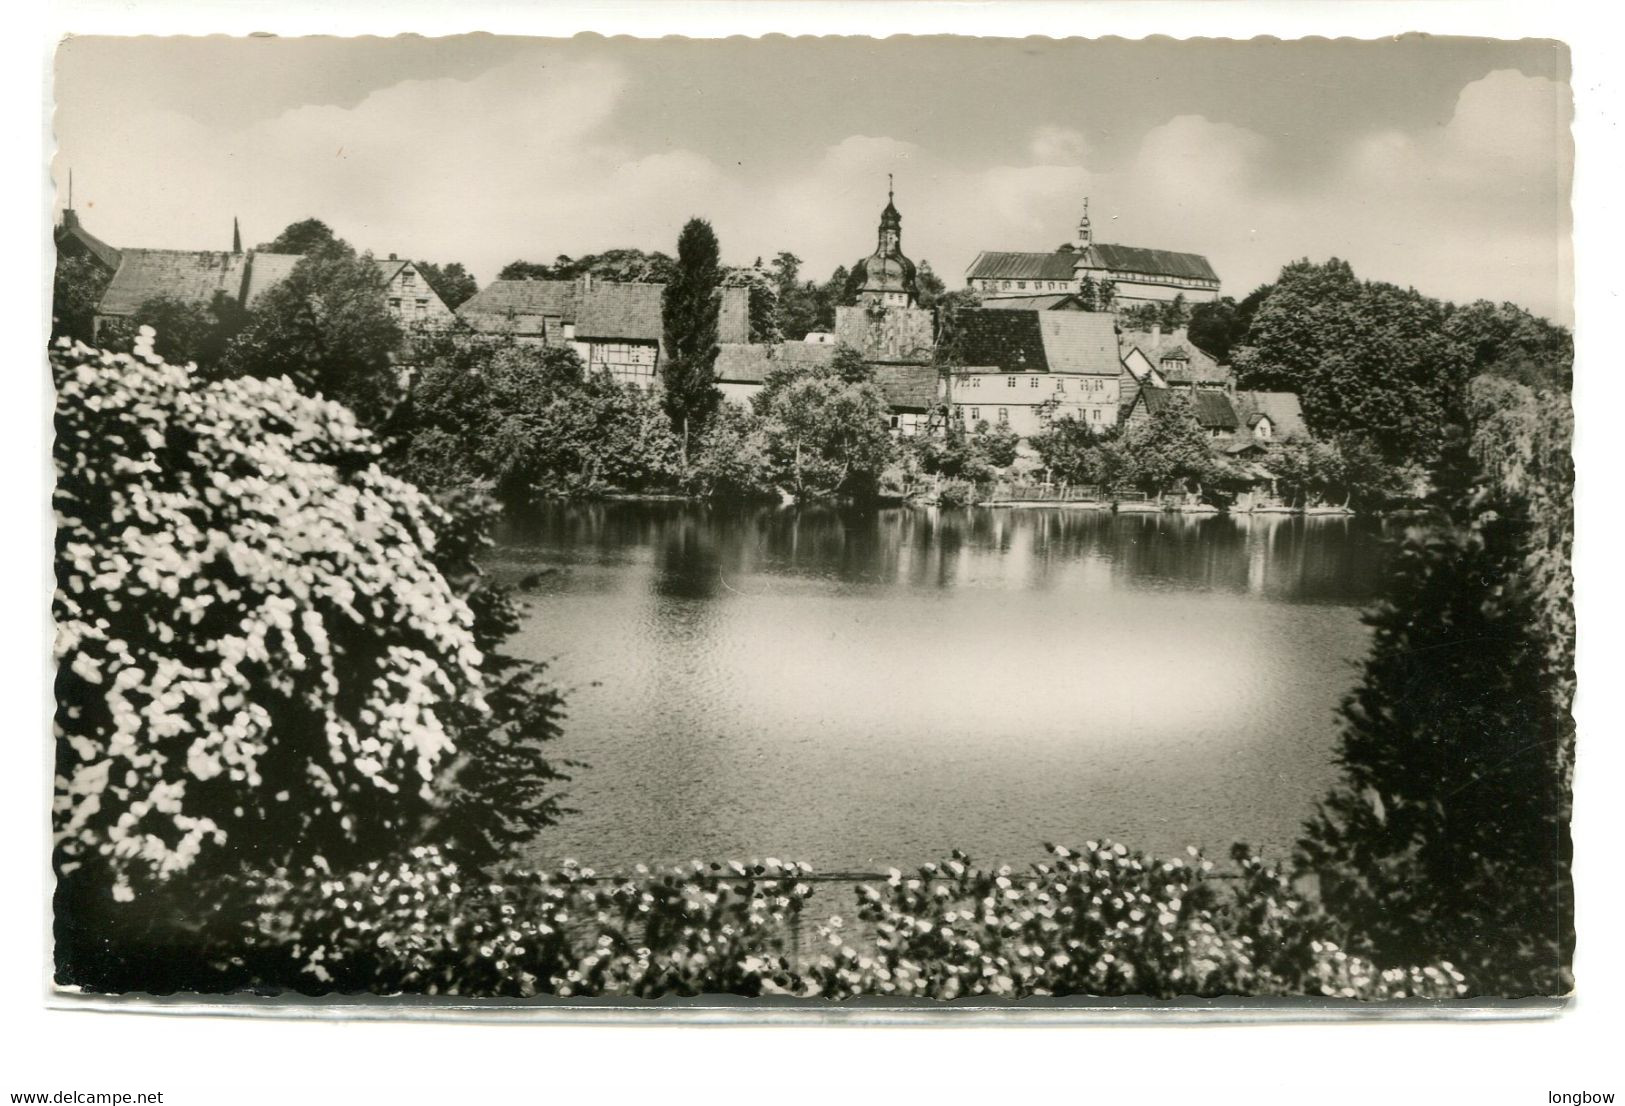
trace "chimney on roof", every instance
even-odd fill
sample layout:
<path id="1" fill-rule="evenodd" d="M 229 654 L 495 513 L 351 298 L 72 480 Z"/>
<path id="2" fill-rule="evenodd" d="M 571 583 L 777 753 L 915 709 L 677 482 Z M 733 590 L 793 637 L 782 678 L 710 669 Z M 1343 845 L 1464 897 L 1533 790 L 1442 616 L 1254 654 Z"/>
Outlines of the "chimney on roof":
<path id="1" fill-rule="evenodd" d="M 77 213 L 72 207 L 63 209 L 62 214 L 61 226 L 65 229 L 69 229 L 79 226 L 79 222 Z"/>
<path id="2" fill-rule="evenodd" d="M 398 260 L 397 253 L 391 252 L 388 256 L 388 260 L 393 261 Z"/>

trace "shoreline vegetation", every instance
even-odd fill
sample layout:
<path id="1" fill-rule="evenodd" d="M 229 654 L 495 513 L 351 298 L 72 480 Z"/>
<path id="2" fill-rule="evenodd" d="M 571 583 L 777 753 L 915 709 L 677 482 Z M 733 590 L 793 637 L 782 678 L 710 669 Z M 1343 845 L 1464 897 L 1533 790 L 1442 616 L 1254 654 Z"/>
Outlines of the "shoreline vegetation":
<path id="1" fill-rule="evenodd" d="M 1561 995 L 1573 988 L 1569 816 L 1573 759 L 1572 426 L 1567 363 L 1517 309 L 1455 308 L 1355 278 L 1342 263 L 1290 265 L 1253 313 L 1235 362 L 1262 387 L 1299 391 L 1317 438 L 1273 451 L 1284 508 L 1412 511 L 1380 602 L 1367 613 L 1372 650 L 1335 720 L 1342 782 L 1311 809 L 1293 856 L 1265 864 L 1239 845 L 1222 880 L 1203 857 L 1155 858 L 1097 840 L 1026 870 L 975 867 L 963 855 L 856 887 L 849 910 L 811 922 L 812 873 L 801 864 L 706 862 L 606 883 L 573 866 L 546 875 L 511 866 L 512 849 L 571 814 L 564 787 L 582 767 L 549 756 L 567 707 L 544 667 L 505 655 L 516 608 L 478 565 L 497 511 L 546 495 L 861 500 L 930 485 L 940 507 L 964 506 L 986 488 L 1098 486 L 1129 511 L 1233 508 L 1244 482 L 1179 402 L 1113 435 L 1062 419 L 1028 441 L 988 424 L 896 438 L 871 368 L 853 351 L 771 374 L 747 407 L 723 402 L 710 382 L 718 264 L 709 226 L 690 224 L 679 244 L 666 325 L 685 326 L 664 391 L 623 387 L 564 348 L 401 331 L 377 302 L 376 269 L 342 243 L 318 241 L 290 279 L 243 318 L 198 319 L 192 349 L 143 327 L 122 351 L 93 348 L 61 332 L 50 353 L 56 390 L 56 981 L 89 992 L 413 993 L 481 997 L 735 994 L 751 996 L 1310 995 L 1365 999 Z M 415 371 L 403 390 L 397 352 L 409 346 Z"/>

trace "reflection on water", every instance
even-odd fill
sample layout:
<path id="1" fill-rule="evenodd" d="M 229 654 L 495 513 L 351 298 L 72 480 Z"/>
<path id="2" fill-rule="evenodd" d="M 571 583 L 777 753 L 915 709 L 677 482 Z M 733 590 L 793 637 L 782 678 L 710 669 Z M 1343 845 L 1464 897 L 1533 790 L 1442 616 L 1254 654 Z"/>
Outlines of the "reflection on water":
<path id="1" fill-rule="evenodd" d="M 1382 546 L 1367 526 L 1344 519 L 1123 516 L 1069 510 L 975 511 L 736 508 L 631 503 L 559 506 L 507 525 L 491 567 L 505 582 L 541 573 L 514 651 L 548 659 L 571 692 L 567 734 L 555 753 L 589 761 L 570 789 L 578 813 L 537 841 L 529 860 L 573 857 L 602 866 L 766 854 L 807 860 L 824 869 L 914 864 L 960 847 L 983 859 L 1030 859 L 1043 841 L 1109 836 L 1164 853 L 1191 843 L 1221 851 L 1237 838 L 1284 851 L 1332 778 L 1333 708 L 1350 686 L 1367 639 L 1357 614 L 1374 590 Z"/>

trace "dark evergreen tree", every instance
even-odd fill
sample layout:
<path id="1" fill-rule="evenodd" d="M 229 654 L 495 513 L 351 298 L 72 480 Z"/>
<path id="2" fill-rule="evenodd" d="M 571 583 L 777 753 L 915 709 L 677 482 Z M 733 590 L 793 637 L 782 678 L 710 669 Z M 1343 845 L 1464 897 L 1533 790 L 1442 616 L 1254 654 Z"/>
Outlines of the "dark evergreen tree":
<path id="1" fill-rule="evenodd" d="M 663 320 L 667 357 L 662 369 L 665 409 L 682 438 L 685 457 L 690 436 L 699 432 L 722 398 L 715 384 L 715 362 L 718 355 L 718 290 L 721 279 L 720 252 L 714 231 L 708 221 L 696 218 L 689 220 L 679 235 L 676 268 L 663 296 Z"/>
<path id="2" fill-rule="evenodd" d="M 1480 994 L 1566 993 L 1573 942 L 1569 784 L 1572 761 L 1572 587 L 1568 573 L 1572 533 L 1568 406 L 1500 382 L 1475 385 L 1475 425 L 1452 424 L 1435 470 L 1439 512 L 1436 522 L 1409 533 L 1396 550 L 1383 600 L 1366 618 L 1375 636 L 1361 682 L 1344 705 L 1339 760 L 1345 778 L 1305 831 L 1299 859 L 1319 876 L 1323 904 L 1380 965 L 1396 965 L 1416 956 L 1451 961 Z"/>

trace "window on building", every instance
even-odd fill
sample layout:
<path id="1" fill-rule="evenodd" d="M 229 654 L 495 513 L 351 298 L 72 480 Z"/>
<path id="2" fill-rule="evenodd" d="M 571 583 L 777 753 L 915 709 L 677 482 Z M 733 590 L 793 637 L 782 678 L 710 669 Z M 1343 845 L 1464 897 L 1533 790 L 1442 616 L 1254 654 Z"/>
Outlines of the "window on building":
<path id="1" fill-rule="evenodd" d="M 1007 408 L 998 408 L 998 421 L 1000 425 L 1008 425 L 1009 419 Z"/>
<path id="2" fill-rule="evenodd" d="M 1030 388 L 1036 389 L 1040 387 L 1040 380 L 1036 375 L 1030 379 Z"/>
<path id="3" fill-rule="evenodd" d="M 415 272 L 409 269 L 402 272 L 401 277 L 401 282 L 403 286 L 409 288 L 415 286 Z"/>
<path id="4" fill-rule="evenodd" d="M 980 412 L 979 407 L 972 407 L 970 410 L 970 421 L 975 422 L 980 420 Z"/>
<path id="5" fill-rule="evenodd" d="M 1009 290 L 1011 282 L 1005 279 L 1002 283 L 1002 289 Z"/>
<path id="6" fill-rule="evenodd" d="M 900 427 L 901 423 L 899 416 L 894 414 L 895 415 L 890 416 L 890 427 L 893 429 L 897 429 Z"/>
<path id="7" fill-rule="evenodd" d="M 420 298 L 416 300 L 416 311 L 419 316 L 426 316 L 428 313 L 428 298 Z"/>
<path id="8" fill-rule="evenodd" d="M 1057 392 L 1065 392 L 1066 388 L 1064 379 L 1058 377 L 1055 382 Z"/>
<path id="9" fill-rule="evenodd" d="M 1017 281 L 1017 290 L 1026 290 L 1026 281 Z"/>
<path id="10" fill-rule="evenodd" d="M 401 307 L 401 299 L 397 297 L 393 297 L 388 300 L 390 309 L 398 312 Z"/>
<path id="11" fill-rule="evenodd" d="M 1101 418 L 1101 412 L 1099 408 L 1090 408 L 1090 419 L 1095 422 L 1099 422 Z"/>
<path id="12" fill-rule="evenodd" d="M 1016 377 L 1012 375 L 1007 377 L 1007 388 L 1015 388 L 1017 385 L 1017 381 Z"/>

